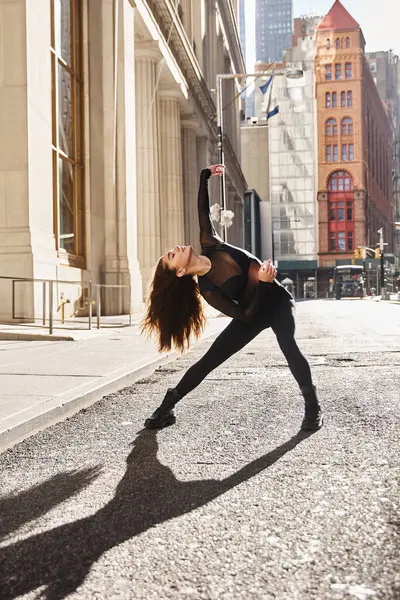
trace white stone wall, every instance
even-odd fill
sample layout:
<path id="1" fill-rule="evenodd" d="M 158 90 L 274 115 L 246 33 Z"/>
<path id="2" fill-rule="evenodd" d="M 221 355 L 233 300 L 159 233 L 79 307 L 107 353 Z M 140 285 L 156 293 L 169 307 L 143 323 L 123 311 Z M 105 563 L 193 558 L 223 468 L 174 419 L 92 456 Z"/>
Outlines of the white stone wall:
<path id="1" fill-rule="evenodd" d="M 200 170 L 216 160 L 216 142 L 176 57 L 159 33 L 146 2 L 125 0 L 82 0 L 83 11 L 85 214 L 85 270 L 69 266 L 56 250 L 53 220 L 52 100 L 50 45 L 51 29 L 50 0 L 0 0 L 0 276 L 54 279 L 54 312 L 63 297 L 69 299 L 66 316 L 87 311 L 77 309 L 87 281 L 108 285 L 131 285 L 131 291 L 106 288 L 102 294 L 102 313 L 119 314 L 141 309 L 151 273 L 161 254 L 174 244 L 191 243 L 198 249 L 197 188 Z M 194 50 L 198 74 L 214 89 L 216 73 L 230 68 L 229 46 L 218 23 L 218 13 L 215 0 L 185 0 L 183 17 L 184 35 Z M 43 284 L 17 283 L 16 308 L 19 316 L 42 318 Z M 236 222 L 228 238 L 236 244 L 241 240 L 241 200 L 228 176 L 227 183 L 227 204 L 235 213 Z M 228 109 L 225 129 L 238 155 L 239 102 Z M 0 320 L 11 319 L 11 282 L 0 279 Z M 235 92 L 233 83 L 228 83 L 225 90 L 226 100 Z M 219 187 L 212 184 L 213 201 L 218 201 Z"/>
<path id="2" fill-rule="evenodd" d="M 272 96 L 277 98 L 279 106 L 279 114 L 269 119 L 270 189 L 272 226 L 275 234 L 276 260 L 317 260 L 317 221 L 316 118 L 313 52 L 315 43 L 311 40 L 300 41 L 301 46 L 288 55 L 288 60 L 292 59 L 293 66 L 304 70 L 304 78 L 294 80 L 281 77 L 274 77 Z"/>

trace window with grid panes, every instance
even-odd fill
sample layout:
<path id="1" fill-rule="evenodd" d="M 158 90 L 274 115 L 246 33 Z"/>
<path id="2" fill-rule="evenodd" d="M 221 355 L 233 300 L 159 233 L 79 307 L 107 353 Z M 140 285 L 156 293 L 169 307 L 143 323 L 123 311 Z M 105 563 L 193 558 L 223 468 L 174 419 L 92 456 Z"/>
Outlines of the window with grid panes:
<path id="1" fill-rule="evenodd" d="M 52 18 L 51 45 L 53 108 L 52 114 L 53 128 L 52 144 L 53 154 L 54 222 L 57 249 L 67 257 L 69 261 L 79 266 L 83 266 L 84 246 L 84 188 L 83 177 L 84 173 L 83 138 L 83 82 L 81 26 L 81 0 L 51 0 L 51 14 Z"/>

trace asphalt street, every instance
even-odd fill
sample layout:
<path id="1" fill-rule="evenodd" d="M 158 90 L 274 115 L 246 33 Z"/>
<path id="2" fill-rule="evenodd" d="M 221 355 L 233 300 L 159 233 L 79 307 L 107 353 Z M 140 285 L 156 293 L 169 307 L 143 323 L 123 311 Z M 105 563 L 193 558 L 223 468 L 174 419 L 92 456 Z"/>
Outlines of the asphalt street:
<path id="1" fill-rule="evenodd" d="M 208 340 L 183 357 L 161 369 L 151 377 L 110 396 L 69 419 L 42 432 L 0 456 L 0 599 L 132 599 L 283 600 L 400 599 L 399 423 L 400 409 L 400 305 L 345 300 L 301 302 L 297 308 L 297 341 L 310 362 L 326 418 L 324 429 L 312 435 L 299 434 L 303 401 L 271 331 L 267 331 L 213 373 L 179 405 L 176 425 L 158 433 L 141 430 L 145 417 L 159 404 L 167 387 L 174 386 L 191 363 L 201 356 L 213 341 Z"/>

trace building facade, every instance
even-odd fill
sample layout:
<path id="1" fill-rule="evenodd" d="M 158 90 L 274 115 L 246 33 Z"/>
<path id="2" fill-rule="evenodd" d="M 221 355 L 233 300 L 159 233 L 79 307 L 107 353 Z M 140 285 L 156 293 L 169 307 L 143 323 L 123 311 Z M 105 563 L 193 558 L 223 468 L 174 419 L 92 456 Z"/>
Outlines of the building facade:
<path id="1" fill-rule="evenodd" d="M 264 63 L 280 62 L 283 58 L 283 54 L 285 50 L 291 47 L 293 30 L 293 0 L 256 0 L 256 61 L 260 61 Z"/>
<path id="2" fill-rule="evenodd" d="M 269 138 L 269 159 L 271 214 L 273 237 L 273 255 L 278 264 L 279 272 L 293 280 L 296 287 L 296 295 L 302 296 L 304 291 L 304 282 L 310 277 L 314 277 L 317 269 L 318 234 L 317 193 L 318 172 L 317 167 L 317 155 L 315 81 L 314 65 L 316 42 L 316 23 L 313 18 L 303 18 L 300 30 L 302 34 L 296 41 L 296 45 L 285 53 L 286 66 L 304 71 L 301 79 L 289 79 L 285 77 L 274 77 L 272 94 L 279 106 L 279 113 L 268 120 Z"/>
<path id="3" fill-rule="evenodd" d="M 18 282 L 16 291 L 5 277 L 54 280 L 54 312 L 65 297 L 71 316 L 86 313 L 91 285 L 103 284 L 102 297 L 102 313 L 121 314 L 140 309 L 152 270 L 160 255 L 176 243 L 198 244 L 197 208 L 196 204 L 198 176 L 202 167 L 217 161 L 214 85 L 217 73 L 243 72 L 244 65 L 236 22 L 238 3 L 231 0 L 69 0 L 61 2 L 45 0 L 12 2 L 0 0 L 0 20 L 2 24 L 0 84 L 0 274 L 1 321 L 16 317 L 28 320 L 41 316 L 49 292 L 42 283 Z M 227 168 L 227 208 L 235 212 L 234 224 L 228 231 L 228 240 L 241 245 L 243 239 L 243 196 L 247 185 L 240 167 L 239 119 L 240 99 L 232 101 L 236 92 L 234 81 L 224 82 L 225 160 Z M 212 184 L 218 202 L 218 185 Z"/>
<path id="4" fill-rule="evenodd" d="M 375 247 L 378 237 L 378 228 L 383 227 L 385 240 L 389 245 L 386 251 L 393 252 L 393 225 L 394 209 L 391 176 L 392 162 L 392 135 L 389 114 L 380 98 L 370 70 L 365 52 L 365 41 L 360 26 L 337 0 L 319 26 L 317 33 L 316 72 L 316 94 L 318 110 L 318 162 L 319 184 L 318 190 L 319 242 L 318 260 L 321 280 L 326 283 L 332 268 L 338 264 L 350 263 L 357 246 Z"/>
<path id="5" fill-rule="evenodd" d="M 391 51 L 379 51 L 381 52 L 367 53 L 367 58 L 372 76 L 377 87 L 380 95 L 388 110 L 390 117 L 392 129 L 392 140 L 393 146 L 392 163 L 392 181 L 394 197 L 395 213 L 395 220 L 400 222 L 400 79 L 399 75 L 400 65 L 399 57 Z M 395 256 L 399 267 L 400 265 L 400 232 L 395 233 Z"/>

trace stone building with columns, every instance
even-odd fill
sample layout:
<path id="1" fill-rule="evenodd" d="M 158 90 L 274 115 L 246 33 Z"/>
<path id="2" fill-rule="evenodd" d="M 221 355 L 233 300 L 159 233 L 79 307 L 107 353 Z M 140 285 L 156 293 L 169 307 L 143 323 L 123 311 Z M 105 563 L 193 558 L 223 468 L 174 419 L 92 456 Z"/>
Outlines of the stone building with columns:
<path id="1" fill-rule="evenodd" d="M 0 0 L 0 320 L 39 318 L 49 297 L 43 282 L 20 281 L 13 285 L 6 277 L 54 281 L 54 310 L 67 297 L 70 314 L 84 313 L 88 303 L 88 283 L 114 287 L 102 287 L 102 313 L 119 314 L 140 310 L 152 269 L 161 254 L 176 243 L 192 243 L 195 247 L 198 239 L 197 210 L 197 186 L 200 169 L 217 160 L 216 98 L 215 93 L 216 73 L 244 72 L 237 26 L 237 0 L 34 0 Z M 240 100 L 233 80 L 225 81 L 223 90 L 227 207 L 236 214 L 228 233 L 228 242 L 243 244 L 243 200 L 246 184 L 240 165 Z M 219 202 L 218 185 L 212 182 L 213 202 Z"/>

